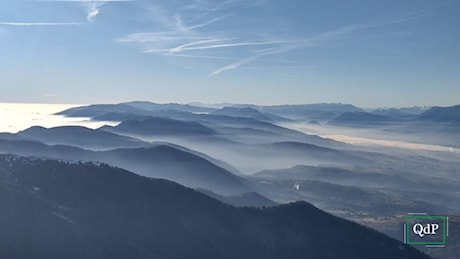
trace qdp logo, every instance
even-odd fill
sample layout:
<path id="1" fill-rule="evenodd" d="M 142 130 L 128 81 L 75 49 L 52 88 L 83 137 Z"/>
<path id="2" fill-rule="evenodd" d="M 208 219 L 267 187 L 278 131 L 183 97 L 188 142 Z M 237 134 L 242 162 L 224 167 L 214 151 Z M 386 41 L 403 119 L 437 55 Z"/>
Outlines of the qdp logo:
<path id="1" fill-rule="evenodd" d="M 446 216 L 412 216 L 406 216 L 406 228 L 405 232 L 407 237 L 406 238 L 406 243 L 409 244 L 434 245 L 445 245 L 446 241 Z"/>

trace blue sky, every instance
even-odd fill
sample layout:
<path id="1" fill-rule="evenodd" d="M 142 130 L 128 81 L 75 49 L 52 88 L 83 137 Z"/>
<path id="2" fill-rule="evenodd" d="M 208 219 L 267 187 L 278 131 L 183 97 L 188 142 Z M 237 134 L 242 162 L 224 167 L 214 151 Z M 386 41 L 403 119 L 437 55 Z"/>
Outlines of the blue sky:
<path id="1" fill-rule="evenodd" d="M 283 104 L 330 102 L 350 103 L 363 107 L 434 105 L 451 105 L 460 103 L 460 1 L 425 0 L 346 0 L 179 0 L 107 0 L 103 1 L 73 0 L 1 0 L 0 8 L 0 102 L 77 103 L 111 103 L 132 100 L 149 100 L 155 102 L 181 102 Z"/>

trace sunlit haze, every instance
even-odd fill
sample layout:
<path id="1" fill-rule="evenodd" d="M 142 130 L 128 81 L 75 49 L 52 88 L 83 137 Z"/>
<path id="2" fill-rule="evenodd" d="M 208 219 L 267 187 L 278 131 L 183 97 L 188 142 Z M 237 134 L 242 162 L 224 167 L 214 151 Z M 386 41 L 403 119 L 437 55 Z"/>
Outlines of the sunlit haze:
<path id="1" fill-rule="evenodd" d="M 54 104 L 33 104 L 11 103 L 0 103 L 0 115 L 1 119 L 0 124 L 0 132 L 6 132 L 15 133 L 33 126 L 54 127 L 58 126 L 73 125 L 85 126 L 91 128 L 96 128 L 107 124 L 112 125 L 116 124 L 115 122 L 95 121 L 90 121 L 89 118 L 72 118 L 53 114 L 69 108 L 77 106 L 78 105 Z"/>

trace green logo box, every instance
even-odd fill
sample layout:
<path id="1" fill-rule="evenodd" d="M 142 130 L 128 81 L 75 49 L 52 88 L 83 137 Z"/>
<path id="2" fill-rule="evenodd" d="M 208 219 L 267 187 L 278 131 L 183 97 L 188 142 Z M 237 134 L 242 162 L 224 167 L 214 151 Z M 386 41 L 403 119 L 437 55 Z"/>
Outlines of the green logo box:
<path id="1" fill-rule="evenodd" d="M 446 224 L 447 217 L 445 216 L 433 216 L 423 215 L 421 216 L 406 216 L 406 231 L 405 229 L 406 235 L 406 244 L 419 245 L 445 245 L 446 243 L 446 234 L 447 222 Z M 415 220 L 413 219 L 424 219 L 422 220 L 431 219 L 440 219 L 442 222 L 442 241 L 410 241 L 411 224 L 411 220 Z"/>

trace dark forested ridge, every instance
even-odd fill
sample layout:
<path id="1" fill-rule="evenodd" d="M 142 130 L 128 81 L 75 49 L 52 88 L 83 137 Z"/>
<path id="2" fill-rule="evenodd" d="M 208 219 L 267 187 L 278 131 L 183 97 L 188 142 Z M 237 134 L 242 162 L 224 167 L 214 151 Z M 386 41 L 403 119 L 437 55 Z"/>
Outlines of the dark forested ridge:
<path id="1" fill-rule="evenodd" d="M 209 189 L 215 192 L 226 195 L 250 191 L 247 186 L 244 179 L 231 173 L 231 172 L 199 156 L 178 148 L 164 144 L 149 147 L 124 149 L 118 149 L 107 151 L 100 151 L 96 152 L 70 146 L 56 145 L 50 146 L 39 142 L 23 140 L 9 140 L 0 138 L 0 153 L 11 153 L 26 156 L 41 156 L 51 158 L 96 161 L 107 163 L 111 165 L 121 167 L 145 176 L 168 179 L 193 188 L 200 188 Z"/>
<path id="2" fill-rule="evenodd" d="M 350 258 L 422 258 L 427 256 L 412 248 L 373 230 L 330 215 L 305 202 L 299 202 L 273 207 L 259 209 L 251 208 L 237 208 L 223 204 L 203 194 L 169 181 L 147 178 L 103 164 L 44 159 L 11 155 L 0 155 L 0 228 L 0 258 L 155 258 L 159 257 L 200 258 L 232 258 L 236 257 L 251 258 Z"/>

